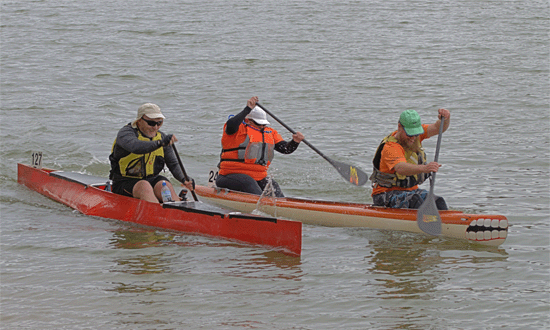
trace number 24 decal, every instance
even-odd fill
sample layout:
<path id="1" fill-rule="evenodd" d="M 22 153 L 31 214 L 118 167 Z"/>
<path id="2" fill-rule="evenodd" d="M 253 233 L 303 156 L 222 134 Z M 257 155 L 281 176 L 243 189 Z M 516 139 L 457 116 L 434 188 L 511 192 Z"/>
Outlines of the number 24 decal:
<path id="1" fill-rule="evenodd" d="M 210 170 L 208 178 L 208 182 L 215 182 L 218 176 L 218 170 L 217 168 L 215 169 Z"/>

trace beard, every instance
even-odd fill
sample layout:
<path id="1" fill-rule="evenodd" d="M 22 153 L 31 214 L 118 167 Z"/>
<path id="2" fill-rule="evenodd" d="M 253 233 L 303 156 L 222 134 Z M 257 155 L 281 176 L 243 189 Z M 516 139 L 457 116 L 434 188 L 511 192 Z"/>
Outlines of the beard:
<path id="1" fill-rule="evenodd" d="M 415 136 L 414 141 L 410 142 L 412 141 L 407 137 L 398 136 L 397 138 L 398 142 L 403 148 L 406 151 L 410 151 L 415 153 L 419 153 L 421 150 L 421 145 L 420 141 L 419 136 Z"/>

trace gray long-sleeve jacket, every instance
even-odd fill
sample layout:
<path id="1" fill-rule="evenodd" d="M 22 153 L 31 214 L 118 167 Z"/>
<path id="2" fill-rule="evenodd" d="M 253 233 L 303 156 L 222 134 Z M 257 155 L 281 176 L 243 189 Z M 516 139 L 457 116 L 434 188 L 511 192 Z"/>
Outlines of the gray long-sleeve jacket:
<path id="1" fill-rule="evenodd" d="M 144 155 L 152 152 L 162 147 L 163 148 L 164 154 L 164 160 L 166 165 L 175 178 L 180 182 L 184 182 L 184 176 L 172 147 L 170 146 L 163 147 L 160 145 L 160 141 L 156 140 L 144 141 L 138 139 L 138 128 L 132 128 L 131 122 L 120 129 L 117 135 L 113 149 L 113 150 L 109 158 L 111 165 L 110 179 L 114 181 L 118 180 L 122 180 L 125 178 L 120 174 L 119 165 L 119 160 L 131 153 Z M 156 166 L 154 175 L 158 175 L 164 168 L 164 164 L 159 164 L 163 166 Z M 163 139 L 166 133 L 159 131 Z"/>

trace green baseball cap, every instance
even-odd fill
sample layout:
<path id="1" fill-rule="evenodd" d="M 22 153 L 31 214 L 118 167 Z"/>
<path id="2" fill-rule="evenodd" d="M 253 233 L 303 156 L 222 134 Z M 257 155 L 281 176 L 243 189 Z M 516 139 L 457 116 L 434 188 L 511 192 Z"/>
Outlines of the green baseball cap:
<path id="1" fill-rule="evenodd" d="M 421 123 L 421 119 L 418 113 L 414 110 L 408 110 L 402 111 L 399 121 L 404 128 L 405 131 L 408 136 L 414 136 L 419 135 L 424 133 L 424 129 L 422 127 Z"/>

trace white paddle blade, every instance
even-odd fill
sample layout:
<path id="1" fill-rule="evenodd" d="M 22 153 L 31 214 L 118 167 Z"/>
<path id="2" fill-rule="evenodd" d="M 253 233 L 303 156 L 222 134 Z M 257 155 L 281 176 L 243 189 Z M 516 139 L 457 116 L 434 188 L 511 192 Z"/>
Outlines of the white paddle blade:
<path id="1" fill-rule="evenodd" d="M 441 234 L 442 227 L 441 222 L 441 218 L 434 199 L 433 195 L 429 195 L 427 199 L 423 203 L 418 210 L 417 217 L 417 223 L 420 229 L 424 232 L 431 235 L 437 236 Z"/>

